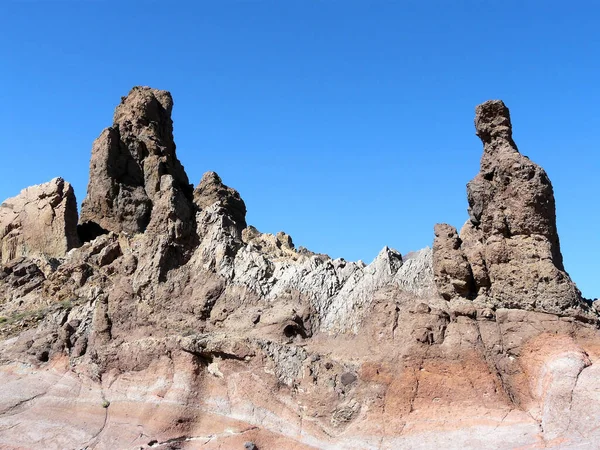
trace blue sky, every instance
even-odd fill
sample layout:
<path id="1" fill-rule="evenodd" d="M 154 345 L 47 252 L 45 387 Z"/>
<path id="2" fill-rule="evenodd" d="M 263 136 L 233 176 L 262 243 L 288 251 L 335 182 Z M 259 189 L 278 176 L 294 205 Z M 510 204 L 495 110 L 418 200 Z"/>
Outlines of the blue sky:
<path id="1" fill-rule="evenodd" d="M 520 1 L 287 1 L 194 2 L 14 1 L 0 4 L 0 99 L 1 199 L 17 194 L 23 188 L 61 175 L 74 185 L 79 202 L 85 197 L 91 143 L 111 121 L 114 107 L 134 84 L 170 90 L 175 99 L 174 118 L 178 155 L 195 185 L 206 170 L 216 170 L 227 184 L 239 190 L 248 205 L 248 221 L 264 232 L 287 231 L 299 245 L 337 257 L 370 261 L 385 244 L 405 253 L 431 244 L 436 221 L 461 226 L 467 218 L 465 185 L 477 172 L 482 148 L 473 128 L 474 106 L 488 99 L 502 98 L 511 110 L 515 139 L 521 151 L 546 169 L 555 187 L 559 230 L 566 267 L 586 297 L 600 297 L 599 180 L 600 80 L 600 7 L 598 2 Z"/>

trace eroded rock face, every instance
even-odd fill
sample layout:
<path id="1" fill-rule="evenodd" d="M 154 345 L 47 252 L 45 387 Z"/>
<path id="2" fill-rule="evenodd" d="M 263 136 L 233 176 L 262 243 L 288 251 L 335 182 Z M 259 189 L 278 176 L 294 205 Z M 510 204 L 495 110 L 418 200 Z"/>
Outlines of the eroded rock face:
<path id="1" fill-rule="evenodd" d="M 74 192 L 72 186 L 61 178 L 55 178 L 49 182 L 24 189 L 20 194 L 15 197 L 5 200 L 0 206 L 0 262 L 4 263 L 23 256 L 44 256 L 50 258 L 61 258 L 71 249 L 79 245 L 76 226 L 77 222 L 77 206 Z"/>
<path id="2" fill-rule="evenodd" d="M 460 237 L 453 232 L 437 227 L 434 254 L 437 287 L 446 299 L 454 297 L 481 298 L 498 306 L 517 307 L 557 313 L 581 306 L 580 292 L 564 270 L 556 225 L 555 204 L 552 185 L 545 171 L 520 153 L 512 138 L 512 127 L 508 109 L 500 100 L 485 102 L 476 108 L 475 128 L 484 146 L 480 172 L 467 186 L 470 218 L 460 231 Z"/>
<path id="3" fill-rule="evenodd" d="M 193 202 L 193 191 L 183 167 L 176 156 L 171 116 L 173 101 L 169 92 L 145 87 L 134 87 L 127 96 L 122 98 L 114 113 L 113 126 L 103 131 L 93 145 L 87 196 L 83 202 L 80 219 L 79 231 L 84 240 L 90 240 L 102 233 L 113 232 L 131 236 L 143 233 L 136 244 L 145 256 L 139 269 L 134 275 L 136 289 L 147 287 L 157 279 L 164 282 L 167 272 L 184 264 L 197 244 L 195 216 L 196 208 Z M 154 295 L 154 289 L 148 289 L 148 296 Z"/>
<path id="4" fill-rule="evenodd" d="M 145 231 L 152 218 L 154 205 L 164 196 L 179 197 L 187 206 L 182 206 L 184 217 L 191 206 L 192 190 L 185 172 L 176 155 L 171 116 L 173 101 L 169 92 L 145 87 L 134 87 L 115 110 L 112 127 L 105 129 L 93 144 L 87 197 L 83 200 L 80 223 L 86 229 L 96 224 L 105 230 L 133 234 Z M 171 178 L 163 180 L 165 176 Z"/>
<path id="5" fill-rule="evenodd" d="M 528 297 L 515 296 L 516 308 L 499 308 L 489 298 L 503 274 L 489 269 L 489 247 L 496 241 L 481 228 L 493 198 L 477 209 L 480 223 L 458 232 L 448 225 L 436 225 L 434 248 L 403 255 L 386 246 L 369 265 L 296 248 L 288 233 L 265 234 L 245 224 L 245 206 L 239 194 L 209 171 L 191 196 L 174 161 L 174 146 L 170 137 L 170 95 L 147 88 L 135 88 L 117 109 L 114 128 L 107 130 L 103 145 L 115 137 L 114 152 L 95 146 L 92 171 L 96 180 L 88 190 L 86 242 L 55 260 L 23 256 L 0 266 L 0 442 L 0 447 L 59 449 L 65 448 L 314 449 L 390 450 L 400 448 L 501 449 L 561 446 L 596 449 L 600 433 L 596 418 L 600 412 L 600 397 L 596 384 L 600 354 L 600 332 L 589 314 L 584 322 L 579 310 L 565 310 L 559 315 L 522 310 Z M 509 139 L 505 118 L 494 116 L 480 127 L 486 140 Z M 134 164 L 116 178 L 111 163 L 114 154 Z"/>

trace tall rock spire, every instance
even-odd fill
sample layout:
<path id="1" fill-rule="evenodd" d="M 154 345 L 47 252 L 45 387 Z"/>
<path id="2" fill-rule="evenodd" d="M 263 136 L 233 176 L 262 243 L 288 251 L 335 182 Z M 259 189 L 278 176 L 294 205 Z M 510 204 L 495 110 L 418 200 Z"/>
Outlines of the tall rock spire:
<path id="1" fill-rule="evenodd" d="M 479 173 L 466 185 L 470 217 L 461 230 L 459 238 L 450 231 L 437 233 L 434 246 L 434 267 L 438 288 L 445 298 L 459 297 L 482 298 L 499 306 L 518 307 L 558 313 L 580 304 L 581 294 L 564 270 L 556 224 L 555 202 L 552 185 L 545 171 L 520 153 L 512 138 L 512 128 L 509 110 L 501 100 L 492 100 L 476 106 L 475 129 L 484 146 Z M 463 265 L 467 260 L 471 270 L 451 271 L 453 259 Z M 472 286 L 468 293 L 465 286 Z M 452 238 L 451 244 L 444 242 Z"/>
<path id="2" fill-rule="evenodd" d="M 168 175 L 169 181 L 162 180 L 162 184 L 166 185 L 188 204 L 184 209 L 190 209 L 192 204 L 192 188 L 183 167 L 176 156 L 171 115 L 173 101 L 170 92 L 144 87 L 134 87 L 116 108 L 112 127 L 105 129 L 93 144 L 87 195 L 82 204 L 80 224 L 83 228 L 95 228 L 100 227 L 108 231 L 134 233 L 144 232 L 151 220 L 153 208 L 161 196 L 161 178 Z"/>

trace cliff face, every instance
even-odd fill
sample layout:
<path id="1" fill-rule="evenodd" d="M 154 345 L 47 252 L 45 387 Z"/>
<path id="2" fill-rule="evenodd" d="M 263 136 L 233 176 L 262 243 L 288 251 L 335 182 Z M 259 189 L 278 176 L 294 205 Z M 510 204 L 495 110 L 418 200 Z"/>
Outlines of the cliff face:
<path id="1" fill-rule="evenodd" d="M 481 172 L 468 186 L 471 218 L 460 233 L 448 225 L 436 225 L 434 247 L 405 257 L 386 246 L 369 266 L 297 249 L 288 234 L 267 235 L 246 224 L 246 207 L 239 193 L 210 171 L 193 190 L 175 154 L 170 114 L 173 104 L 169 92 L 135 87 L 116 109 L 113 126 L 104 131 L 93 145 L 88 190 L 76 230 L 73 192 L 65 181 L 51 208 L 72 211 L 39 224 L 53 246 L 29 233 L 28 220 L 0 211 L 4 235 L 17 240 L 26 251 L 3 251 L 0 275 L 0 381 L 0 445 L 9 448 L 100 448 L 328 449 L 459 448 L 569 447 L 592 448 L 599 437 L 600 393 L 595 385 L 600 347 L 597 315 L 582 299 L 561 264 L 551 185 L 543 170 L 518 153 L 510 135 L 509 112 L 501 102 L 489 102 L 477 108 L 476 128 L 485 145 Z M 28 189 L 27 201 L 6 201 L 7 205 L 46 203 L 48 187 L 44 185 Z"/>

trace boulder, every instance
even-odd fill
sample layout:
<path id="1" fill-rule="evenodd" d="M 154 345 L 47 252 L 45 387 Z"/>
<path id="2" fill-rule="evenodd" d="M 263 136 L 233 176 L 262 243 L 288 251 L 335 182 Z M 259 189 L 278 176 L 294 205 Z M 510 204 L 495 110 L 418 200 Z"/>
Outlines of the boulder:
<path id="1" fill-rule="evenodd" d="M 44 256 L 48 258 L 61 258 L 71 249 L 80 245 L 77 233 L 77 206 L 74 192 L 72 186 L 61 178 L 55 178 L 49 182 L 24 189 L 20 194 L 3 202 L 0 206 L 0 261 L 4 263 L 25 256 Z"/>

